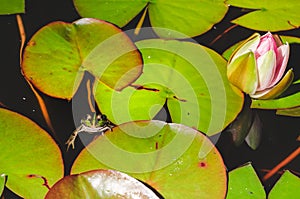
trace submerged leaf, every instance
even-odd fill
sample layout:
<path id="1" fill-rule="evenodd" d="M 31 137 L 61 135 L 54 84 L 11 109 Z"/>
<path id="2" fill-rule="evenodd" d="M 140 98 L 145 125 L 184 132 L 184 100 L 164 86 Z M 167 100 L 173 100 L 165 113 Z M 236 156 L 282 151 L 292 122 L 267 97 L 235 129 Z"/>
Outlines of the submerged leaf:
<path id="1" fill-rule="evenodd" d="M 63 162 L 60 150 L 54 140 L 50 137 L 48 133 L 46 132 L 33 122 L 27 118 L 16 113 L 0 108 L 0 144 L 1 148 L 0 159 L 0 173 L 7 175 L 7 181 L 6 186 L 15 193 L 26 198 L 35 198 L 39 199 L 44 197 L 48 190 L 48 187 L 52 186 L 56 181 L 63 177 Z"/>
<path id="2" fill-rule="evenodd" d="M 244 141 L 248 134 L 250 129 L 253 124 L 253 113 L 251 109 L 248 108 L 250 107 L 244 106 L 243 110 L 241 112 L 237 117 L 236 120 L 231 123 L 228 129 L 229 132 L 231 133 L 233 141 L 236 146 L 240 146 Z"/>
<path id="3" fill-rule="evenodd" d="M 251 127 L 247 136 L 245 140 L 250 147 L 254 150 L 257 149 L 260 143 L 262 135 L 262 123 L 260 119 L 258 114 L 256 113 L 255 113 L 253 121 Z"/>
<path id="4" fill-rule="evenodd" d="M 79 174 L 64 177 L 64 178 L 59 181 L 50 189 L 45 198 L 46 199 L 70 198 L 75 199 L 91 198 L 94 199 L 110 199 L 121 198 L 132 199 L 136 198 L 155 199 L 159 198 L 148 188 L 143 184 L 137 180 L 123 173 L 117 171 L 109 170 L 95 170 Z"/>
<path id="5" fill-rule="evenodd" d="M 79 154 L 72 167 L 71 173 L 75 174 L 99 168 L 104 169 L 108 169 L 119 170 L 147 183 L 159 192 L 163 197 L 168 199 L 177 198 L 224 198 L 226 193 L 226 171 L 225 166 L 219 153 L 212 143 L 204 135 L 193 129 L 180 124 L 170 124 L 160 121 L 141 121 L 125 123 L 114 128 L 112 132 L 107 132 L 102 136 L 100 136 L 89 145 Z"/>

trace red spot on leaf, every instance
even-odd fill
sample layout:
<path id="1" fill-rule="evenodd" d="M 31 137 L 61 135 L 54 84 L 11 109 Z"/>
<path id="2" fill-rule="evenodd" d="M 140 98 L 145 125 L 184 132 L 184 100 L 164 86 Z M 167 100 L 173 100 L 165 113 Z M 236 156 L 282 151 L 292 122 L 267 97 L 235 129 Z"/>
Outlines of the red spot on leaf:
<path id="1" fill-rule="evenodd" d="M 156 142 L 155 144 L 155 148 L 157 151 L 158 147 L 158 142 Z"/>
<path id="2" fill-rule="evenodd" d="M 202 161 L 198 163 L 198 167 L 203 168 L 207 167 L 207 163 Z"/>

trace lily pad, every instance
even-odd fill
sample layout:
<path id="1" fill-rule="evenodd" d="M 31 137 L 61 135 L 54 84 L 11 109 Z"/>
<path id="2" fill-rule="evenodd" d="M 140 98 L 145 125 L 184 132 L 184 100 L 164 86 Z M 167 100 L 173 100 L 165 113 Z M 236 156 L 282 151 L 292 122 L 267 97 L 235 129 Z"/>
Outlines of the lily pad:
<path id="1" fill-rule="evenodd" d="M 137 42 L 136 44 L 141 52 L 144 60 L 144 68 L 143 73 L 139 79 L 130 86 L 118 93 L 104 84 L 100 83 L 95 85 L 95 99 L 101 111 L 108 116 L 111 121 L 117 124 L 135 120 L 148 120 L 153 118 L 161 109 L 166 102 L 173 122 L 179 123 L 196 128 L 208 135 L 212 135 L 220 132 L 231 122 L 235 119 L 242 107 L 243 103 L 243 94 L 238 90 L 232 87 L 228 81 L 226 73 L 226 61 L 218 54 L 212 50 L 191 42 L 185 42 L 173 40 L 152 39 Z"/>
<path id="2" fill-rule="evenodd" d="M 71 99 L 74 94 L 77 90 L 85 71 L 89 72 L 102 82 L 112 88 L 120 90 L 137 79 L 141 73 L 142 69 L 142 62 L 140 53 L 132 42 L 122 30 L 111 24 L 103 21 L 87 18 L 83 18 L 72 23 L 56 22 L 51 23 L 39 30 L 30 40 L 25 49 L 23 57 L 22 68 L 24 75 L 30 81 L 41 91 L 51 96 L 59 98 Z"/>
<path id="3" fill-rule="evenodd" d="M 212 1 L 210 0 L 194 1 L 185 2 L 187 1 L 161 0 L 124 0 L 120 1 L 110 0 L 73 0 L 79 14 L 84 17 L 90 17 L 108 21 L 122 27 L 126 25 L 130 21 L 143 9 L 147 9 L 152 27 L 158 27 L 161 29 L 153 29 L 160 37 L 169 38 L 174 38 L 193 37 L 202 34 L 210 29 L 224 17 L 228 9 L 228 7 L 223 0 L 218 0 Z M 178 35 L 175 31 L 180 32 Z M 161 28 L 164 28 L 163 32 Z"/>
<path id="4" fill-rule="evenodd" d="M 7 176 L 5 174 L 1 174 L 0 177 L 0 196 L 1 196 L 4 190 L 5 184 L 6 184 Z"/>
<path id="5" fill-rule="evenodd" d="M 268 198 L 270 199 L 274 199 L 293 198 L 298 198 L 296 197 L 300 196 L 300 181 L 299 177 L 295 176 L 295 175 L 288 171 L 285 171 L 284 173 L 278 181 L 274 186 L 270 192 Z"/>
<path id="6" fill-rule="evenodd" d="M 294 29 L 298 28 L 300 25 L 300 17 L 298 13 L 299 11 L 300 2 L 297 0 L 289 0 L 288 2 L 279 0 L 266 1 L 256 0 L 242 0 L 244 1 L 236 0 L 229 0 L 225 1 L 232 6 L 254 10 L 232 21 L 234 23 L 250 29 L 261 31 L 270 31 L 274 32 L 278 31 Z"/>
<path id="7" fill-rule="evenodd" d="M 295 81 L 294 80 L 293 84 L 299 84 L 300 83 L 300 79 Z"/>
<path id="8" fill-rule="evenodd" d="M 289 36 L 284 35 L 280 35 L 281 40 L 282 38 L 283 43 L 288 42 L 290 44 L 300 44 L 300 38 L 299 37 Z"/>
<path id="9" fill-rule="evenodd" d="M 0 144 L 1 148 L 0 159 L 0 173 L 7 175 L 7 181 L 6 186 L 14 192 L 24 198 L 43 198 L 47 192 L 49 187 L 50 187 L 63 176 L 64 171 L 63 166 L 63 162 L 60 150 L 54 140 L 49 135 L 49 134 L 42 129 L 36 124 L 27 118 L 18 114 L 2 108 L 0 108 L 0 137 L 1 135 Z"/>
<path id="10" fill-rule="evenodd" d="M 11 14 L 24 13 L 25 11 L 25 0 L 0 0 L 0 15 L 6 15 Z"/>
<path id="11" fill-rule="evenodd" d="M 77 199 L 87 198 L 100 199 L 108 199 L 123 198 L 132 199 L 137 198 L 158 199 L 158 197 L 148 188 L 143 184 L 137 180 L 123 173 L 117 171 L 109 170 L 95 170 L 79 174 L 64 177 L 64 178 L 59 181 L 50 189 L 45 198 L 46 199 L 68 198 Z"/>
<path id="12" fill-rule="evenodd" d="M 201 133 L 193 129 L 180 124 L 173 123 L 169 124 L 161 121 L 154 121 L 141 121 L 125 123 L 114 128 L 113 131 L 106 132 L 103 136 L 100 136 L 90 144 L 79 154 L 72 167 L 71 173 L 74 174 L 100 168 L 118 170 L 138 179 L 148 184 L 158 191 L 164 198 L 224 198 L 226 193 L 226 169 L 220 154 L 211 142 Z"/>
<path id="13" fill-rule="evenodd" d="M 268 100 L 256 100 L 252 99 L 252 101 L 251 108 L 264 109 L 284 109 L 291 108 L 295 107 L 300 106 L 300 92 L 293 94 L 286 97 L 276 99 Z"/>
<path id="14" fill-rule="evenodd" d="M 228 191 L 226 199 L 234 199 L 238 198 L 249 199 L 257 198 L 263 199 L 261 198 L 266 198 L 266 194 L 262 185 L 256 173 L 251 164 L 247 164 L 247 165 L 240 167 L 229 172 Z"/>
<path id="15" fill-rule="evenodd" d="M 300 117 L 300 106 L 296 107 L 295 107 L 287 109 L 280 109 L 276 111 L 276 114 L 279 115 L 289 116 L 296 117 Z"/>

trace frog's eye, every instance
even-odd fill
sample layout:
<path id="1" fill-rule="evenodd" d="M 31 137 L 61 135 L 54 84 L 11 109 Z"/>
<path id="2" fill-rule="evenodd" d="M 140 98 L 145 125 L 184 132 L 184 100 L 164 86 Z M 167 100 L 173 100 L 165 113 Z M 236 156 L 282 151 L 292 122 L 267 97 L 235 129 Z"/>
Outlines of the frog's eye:
<path id="1" fill-rule="evenodd" d="M 107 120 L 107 116 L 105 115 L 101 115 L 101 120 Z"/>

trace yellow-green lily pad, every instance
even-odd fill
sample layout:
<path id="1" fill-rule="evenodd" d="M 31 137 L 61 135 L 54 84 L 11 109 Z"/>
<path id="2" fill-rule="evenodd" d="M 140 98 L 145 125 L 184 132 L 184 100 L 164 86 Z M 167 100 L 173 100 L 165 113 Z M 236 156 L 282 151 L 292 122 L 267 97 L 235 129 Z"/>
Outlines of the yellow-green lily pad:
<path id="1" fill-rule="evenodd" d="M 77 90 L 85 71 L 89 72 L 102 82 L 112 88 L 117 90 L 121 90 L 137 79 L 141 73 L 142 69 L 142 64 L 141 55 L 127 35 L 120 29 L 112 24 L 95 19 L 87 18 L 83 18 L 72 23 L 56 22 L 51 23 L 39 30 L 31 39 L 28 43 L 24 51 L 22 66 L 23 72 L 26 78 L 34 84 L 38 89 L 47 94 L 54 97 L 67 99 L 71 99 L 74 94 Z"/>
<path id="2" fill-rule="evenodd" d="M 1 135 L 0 144 L 1 148 L 0 159 L 0 173 L 7 176 L 6 186 L 11 190 L 20 196 L 26 198 L 34 198 L 39 199 L 44 197 L 50 187 L 57 181 L 62 178 L 64 173 L 62 156 L 58 146 L 48 133 L 43 130 L 36 124 L 27 118 L 16 113 L 2 108 L 0 108 L 0 137 Z"/>
<path id="3" fill-rule="evenodd" d="M 300 92 L 293 94 L 286 97 L 278 98 L 279 99 L 263 100 L 258 100 L 252 99 L 251 108 L 264 109 L 285 109 L 297 107 L 300 105 Z"/>
<path id="4" fill-rule="evenodd" d="M 90 17 L 108 21 L 122 27 L 132 20 L 136 15 L 144 9 L 148 10 L 150 21 L 152 27 L 159 27 L 160 29 L 153 29 L 160 37 L 169 38 L 176 38 L 191 37 L 202 34 L 210 29 L 224 17 L 228 9 L 228 7 L 223 0 L 213 0 L 215 1 L 207 0 L 197 1 L 159 0 L 117 0 L 119 1 L 111 0 L 73 0 L 79 14 L 84 17 Z M 175 31 L 179 32 L 178 35 Z"/>
<path id="5" fill-rule="evenodd" d="M 76 174 L 95 169 L 109 169 L 121 171 L 148 184 L 158 191 L 163 197 L 168 199 L 177 198 L 224 198 L 226 193 L 226 169 L 220 154 L 208 138 L 201 133 L 193 129 L 180 124 L 171 123 L 167 123 L 160 121 L 153 120 L 151 121 L 139 121 L 122 124 L 100 136 L 85 148 L 79 155 L 72 166 L 71 173 Z"/>
<path id="6" fill-rule="evenodd" d="M 121 124 L 125 122 L 136 120 L 147 120 L 152 119 L 161 109 L 166 101 L 166 103 L 171 116 L 172 122 L 180 123 L 198 129 L 208 135 L 212 135 L 220 132 L 230 123 L 234 120 L 242 108 L 243 102 L 243 94 L 238 90 L 232 87 L 228 81 L 226 73 L 226 61 L 218 54 L 212 50 L 200 45 L 190 42 L 185 42 L 173 40 L 153 39 L 136 42 L 136 44 L 141 52 L 144 60 L 144 68 L 143 73 L 138 80 L 120 92 L 115 91 L 104 84 L 100 83 L 95 85 L 95 99 L 101 111 L 108 116 L 109 119 L 116 124 Z"/>
<path id="7" fill-rule="evenodd" d="M 242 8 L 251 9 L 252 11 L 232 21 L 234 23 L 245 27 L 251 29 L 262 31 L 270 31 L 274 32 L 278 31 L 294 29 L 298 28 L 300 25 L 300 17 L 298 13 L 299 11 L 300 2 L 297 0 L 282 1 L 280 0 L 269 0 L 265 1 L 257 0 L 242 0 L 244 1 L 236 0 L 229 0 L 225 1 L 232 6 L 234 6 Z"/>
<path id="8" fill-rule="evenodd" d="M 294 117 L 300 117 L 300 106 L 291 108 L 283 109 L 278 109 L 276 112 L 277 115 L 291 116 Z"/>
<path id="9" fill-rule="evenodd" d="M 11 14 L 24 13 L 25 11 L 25 0 L 0 0 L 0 15 L 6 15 Z"/>
<path id="10" fill-rule="evenodd" d="M 239 198 L 246 199 L 259 198 L 261 199 L 266 198 L 266 194 L 262 185 L 256 173 L 251 164 L 247 164 L 247 165 L 240 167 L 229 172 L 228 192 L 227 195 L 226 199 L 235 199 Z"/>
<path id="11" fill-rule="evenodd" d="M 289 171 L 285 171 L 284 173 L 277 182 L 272 189 L 269 194 L 268 199 L 277 199 L 294 198 L 298 198 L 300 195 L 300 178 L 293 174 Z"/>

